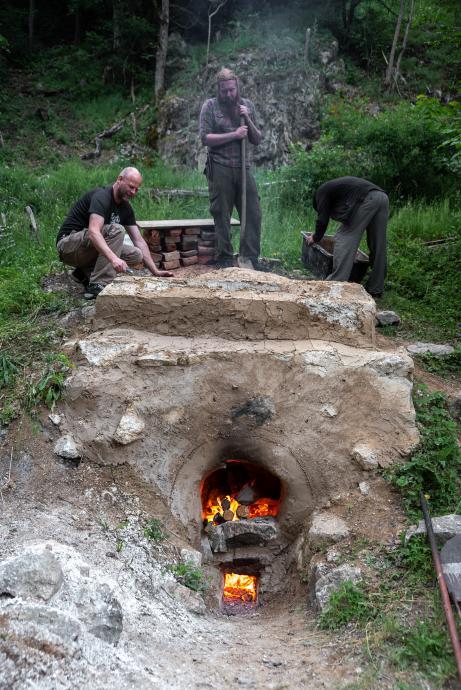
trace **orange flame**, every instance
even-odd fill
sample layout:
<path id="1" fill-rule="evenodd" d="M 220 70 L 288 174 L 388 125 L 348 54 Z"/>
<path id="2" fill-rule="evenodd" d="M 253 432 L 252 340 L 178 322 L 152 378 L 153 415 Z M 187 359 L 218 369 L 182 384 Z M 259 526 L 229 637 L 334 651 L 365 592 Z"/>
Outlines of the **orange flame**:
<path id="1" fill-rule="evenodd" d="M 202 517 L 212 523 L 214 517 L 218 514 L 222 516 L 224 512 L 221 503 L 226 498 L 230 503 L 230 509 L 233 513 L 232 521 L 236 521 L 240 519 L 236 513 L 239 504 L 234 497 L 228 495 L 213 499 L 209 499 L 204 509 Z M 260 517 L 277 516 L 280 501 L 268 498 L 259 498 L 254 501 L 254 503 L 248 506 L 249 511 L 248 518 Z"/>
<path id="2" fill-rule="evenodd" d="M 256 600 L 257 588 L 257 576 L 243 575 L 231 573 L 225 573 L 223 596 L 225 601 L 235 601 L 240 600 L 244 602 L 252 602 Z"/>

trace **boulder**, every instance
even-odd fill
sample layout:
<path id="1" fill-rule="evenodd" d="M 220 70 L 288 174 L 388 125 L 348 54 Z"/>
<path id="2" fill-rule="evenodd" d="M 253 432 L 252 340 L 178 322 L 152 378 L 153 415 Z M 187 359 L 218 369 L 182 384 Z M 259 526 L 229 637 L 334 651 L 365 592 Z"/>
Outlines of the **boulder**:
<path id="1" fill-rule="evenodd" d="M 322 575 L 316 580 L 314 589 L 315 601 L 320 610 L 324 610 L 327 606 L 331 595 L 338 590 L 343 583 L 349 581 L 356 583 L 360 582 L 362 579 L 361 569 L 345 564 L 344 564 Z"/>
<path id="2" fill-rule="evenodd" d="M 40 552 L 26 552 L 16 557 L 10 558 L 0 563 L 0 596 L 19 597 L 24 599 L 48 601 L 57 593 L 63 583 L 63 573 L 59 562 L 49 550 L 45 549 Z"/>
<path id="3" fill-rule="evenodd" d="M 66 459 L 74 460 L 78 460 L 83 456 L 76 442 L 71 434 L 67 434 L 59 438 L 54 447 L 55 454 Z"/>
<path id="4" fill-rule="evenodd" d="M 353 448 L 352 453 L 352 457 L 358 464 L 363 470 L 370 471 L 378 468 L 378 458 L 377 454 L 374 450 L 363 444 L 359 444 Z"/>
<path id="5" fill-rule="evenodd" d="M 133 405 L 129 405 L 119 423 L 114 436 L 114 440 L 121 445 L 127 445 L 141 438 L 145 428 L 145 422 L 139 415 Z"/>
<path id="6" fill-rule="evenodd" d="M 432 518 L 432 524 L 435 537 L 439 545 L 443 545 L 448 540 L 457 535 L 461 534 L 461 515 L 451 514 Z M 420 520 L 418 524 L 410 527 L 407 531 L 405 537 L 407 541 L 416 535 L 422 534 L 426 534 L 426 528 L 424 520 Z"/>
<path id="7" fill-rule="evenodd" d="M 393 311 L 384 310 L 376 312 L 376 320 L 378 326 L 395 326 L 400 324 L 401 320 L 399 316 Z"/>
<path id="8" fill-rule="evenodd" d="M 325 513 L 314 513 L 312 523 L 308 533 L 308 541 L 309 547 L 313 550 L 318 550 L 329 544 L 335 543 L 349 536 L 350 531 L 345 522 L 339 517 Z"/>
<path id="9" fill-rule="evenodd" d="M 116 645 L 118 642 L 123 629 L 123 613 L 121 605 L 108 584 L 104 583 L 95 583 L 97 584 L 86 586 L 82 586 L 76 593 L 73 600 L 78 612 L 78 618 L 86 627 L 89 633 L 109 643 Z"/>
<path id="10" fill-rule="evenodd" d="M 254 518 L 249 520 L 231 521 L 225 522 L 220 525 L 212 526 L 208 533 L 212 551 L 216 553 L 222 553 L 227 551 L 236 546 L 253 545 L 262 545 L 278 537 L 279 533 L 277 522 L 272 518 Z"/>
<path id="11" fill-rule="evenodd" d="M 181 560 L 182 558 L 183 563 L 192 565 L 196 568 L 201 568 L 202 564 L 202 553 L 194 549 L 184 548 L 180 550 Z"/>
<path id="12" fill-rule="evenodd" d="M 453 353 L 454 349 L 451 345 L 445 344 L 437 344 L 429 343 L 417 342 L 407 346 L 407 351 L 412 355 L 418 355 L 429 354 L 435 357 L 441 357 L 449 355 Z"/>

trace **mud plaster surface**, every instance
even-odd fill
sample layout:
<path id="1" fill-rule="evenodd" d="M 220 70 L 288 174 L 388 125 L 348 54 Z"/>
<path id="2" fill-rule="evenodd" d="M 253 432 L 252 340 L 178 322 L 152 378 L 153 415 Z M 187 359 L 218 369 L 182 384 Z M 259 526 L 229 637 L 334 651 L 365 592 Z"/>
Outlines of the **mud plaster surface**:
<path id="1" fill-rule="evenodd" d="M 66 580 L 88 567 L 88 575 L 94 583 L 99 579 L 110 583 L 122 604 L 124 628 L 118 647 L 114 647 L 92 636 L 82 635 L 78 641 L 83 655 L 68 655 L 64 645 L 43 643 L 42 638 L 8 636 L 9 627 L 5 616 L 0 616 L 0 667 L 8 688 L 15 690 L 30 687 L 46 690 L 64 689 L 101 690 L 109 686 L 115 690 L 129 687 L 182 690 L 187 687 L 199 689 L 280 688 L 315 690 L 319 688 L 340 689 L 360 678 L 365 665 L 360 650 L 351 639 L 346 643 L 332 639 L 316 629 L 314 616 L 307 606 L 307 594 L 297 583 L 298 575 L 292 570 L 280 595 L 246 617 L 228 617 L 210 607 L 204 616 L 193 615 L 171 593 L 171 578 L 163 574 L 165 564 L 173 560 L 176 549 L 188 544 L 181 524 L 175 521 L 162 499 L 127 466 L 110 469 L 83 463 L 77 468 L 58 462 L 51 452 L 49 439 L 56 433 L 53 427 L 44 419 L 44 431 L 27 447 L 27 432 L 13 463 L 14 488 L 5 493 L 0 532 L 0 552 L 4 558 L 40 544 L 47 544 L 61 561 Z M 351 499 L 357 502 L 356 519 L 370 525 L 378 516 L 381 542 L 395 536 L 401 516 L 393 498 L 378 480 L 370 499 L 354 494 L 340 496 L 333 510 L 350 514 Z M 169 527 L 168 542 L 160 547 L 150 546 L 128 529 L 116 529 L 122 521 L 142 521 L 157 516 Z M 3 447 L 0 456 L 0 473 L 5 471 L 9 455 Z M 124 547 L 117 552 L 116 539 L 124 540 Z M 47 606 L 59 609 L 59 603 L 52 599 Z"/>

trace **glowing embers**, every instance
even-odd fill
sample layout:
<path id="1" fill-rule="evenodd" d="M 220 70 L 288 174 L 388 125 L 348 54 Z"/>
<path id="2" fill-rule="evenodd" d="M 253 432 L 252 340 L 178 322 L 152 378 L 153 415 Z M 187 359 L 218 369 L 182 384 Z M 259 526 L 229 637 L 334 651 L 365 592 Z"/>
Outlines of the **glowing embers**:
<path id="1" fill-rule="evenodd" d="M 237 613 L 255 607 L 257 603 L 257 599 L 258 577 L 254 575 L 231 573 L 224 573 L 223 603 L 224 609 L 228 613 Z"/>
<path id="2" fill-rule="evenodd" d="M 223 467 L 211 473 L 202 483 L 201 493 L 202 503 L 202 515 L 205 527 L 210 524 L 218 525 L 225 522 L 243 520 L 259 517 L 277 517 L 281 500 L 281 484 L 278 478 L 260 466 L 245 461 L 235 460 L 227 460 Z"/>

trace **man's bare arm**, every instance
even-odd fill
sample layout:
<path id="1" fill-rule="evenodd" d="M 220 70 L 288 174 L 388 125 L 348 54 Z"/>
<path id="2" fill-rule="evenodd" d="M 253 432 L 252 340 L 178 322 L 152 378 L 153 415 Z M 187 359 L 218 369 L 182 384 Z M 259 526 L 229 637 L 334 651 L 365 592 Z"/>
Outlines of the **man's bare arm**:
<path id="1" fill-rule="evenodd" d="M 107 244 L 101 232 L 104 224 L 104 217 L 94 213 L 90 215 L 88 230 L 88 235 L 89 239 L 98 253 L 103 255 L 109 262 L 112 265 L 116 272 L 125 272 L 127 269 L 127 264 L 114 253 Z"/>
<path id="2" fill-rule="evenodd" d="M 153 261 L 147 244 L 141 234 L 137 225 L 133 226 L 127 226 L 126 229 L 134 245 L 141 250 L 143 257 L 143 262 L 146 267 L 153 275 L 161 277 L 170 277 L 174 275 L 169 271 L 163 271 L 158 269 Z"/>
<path id="3" fill-rule="evenodd" d="M 244 117 L 248 130 L 248 138 L 250 142 L 254 145 L 258 145 L 261 140 L 261 132 L 256 126 L 252 120 L 251 120 L 249 111 L 247 107 L 243 105 L 240 105 L 240 115 Z"/>

